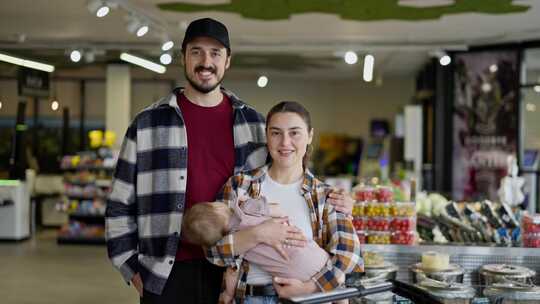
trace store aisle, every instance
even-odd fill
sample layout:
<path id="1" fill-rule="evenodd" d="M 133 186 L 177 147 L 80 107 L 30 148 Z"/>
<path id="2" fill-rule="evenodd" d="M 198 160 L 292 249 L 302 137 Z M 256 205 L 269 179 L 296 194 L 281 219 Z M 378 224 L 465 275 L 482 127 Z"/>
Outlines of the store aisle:
<path id="1" fill-rule="evenodd" d="M 32 240 L 18 243 L 0 243 L 0 303 L 5 304 L 76 304 L 107 304 L 138 303 L 138 298 L 134 289 L 124 284 L 119 273 L 115 271 L 107 258 L 105 246 L 82 246 L 64 245 L 60 246 L 56 244 L 56 230 L 46 230 L 38 233 Z"/>

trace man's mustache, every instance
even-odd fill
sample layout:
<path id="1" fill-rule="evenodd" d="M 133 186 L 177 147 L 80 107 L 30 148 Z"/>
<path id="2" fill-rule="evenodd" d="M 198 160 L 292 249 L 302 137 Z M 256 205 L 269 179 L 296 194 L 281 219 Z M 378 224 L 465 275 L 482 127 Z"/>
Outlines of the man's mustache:
<path id="1" fill-rule="evenodd" d="M 195 72 L 210 71 L 208 72 L 215 73 L 216 71 L 217 70 L 213 67 L 198 66 L 195 68 Z"/>

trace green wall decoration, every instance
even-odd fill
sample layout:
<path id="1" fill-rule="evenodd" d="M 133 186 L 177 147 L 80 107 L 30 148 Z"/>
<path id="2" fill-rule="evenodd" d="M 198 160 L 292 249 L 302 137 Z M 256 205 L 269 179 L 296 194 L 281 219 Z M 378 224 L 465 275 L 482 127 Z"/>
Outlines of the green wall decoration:
<path id="1" fill-rule="evenodd" d="M 343 19 L 364 21 L 387 20 L 424 20 L 437 19 L 445 15 L 465 13 L 502 14 L 525 12 L 530 6 L 513 4 L 513 0 L 455 0 L 455 3 L 447 6 L 430 7 L 426 8 L 406 7 L 398 5 L 398 0 L 230 0 L 230 3 L 209 5 L 186 3 L 179 1 L 156 5 L 162 10 L 181 12 L 205 12 L 209 11 L 237 13 L 246 18 L 264 20 L 278 20 L 289 19 L 292 14 L 315 13 L 325 13 L 338 15 Z"/>

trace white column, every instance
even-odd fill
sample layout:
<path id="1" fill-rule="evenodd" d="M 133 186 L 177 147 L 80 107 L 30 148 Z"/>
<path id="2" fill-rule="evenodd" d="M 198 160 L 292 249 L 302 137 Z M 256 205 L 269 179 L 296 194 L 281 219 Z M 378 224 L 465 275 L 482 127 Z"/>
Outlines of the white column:
<path id="1" fill-rule="evenodd" d="M 113 149 L 119 149 L 121 145 L 123 137 L 129 125 L 131 117 L 131 78 L 129 65 L 111 64 L 107 66 L 106 83 L 106 130 L 115 132 L 116 136 L 116 140 Z"/>

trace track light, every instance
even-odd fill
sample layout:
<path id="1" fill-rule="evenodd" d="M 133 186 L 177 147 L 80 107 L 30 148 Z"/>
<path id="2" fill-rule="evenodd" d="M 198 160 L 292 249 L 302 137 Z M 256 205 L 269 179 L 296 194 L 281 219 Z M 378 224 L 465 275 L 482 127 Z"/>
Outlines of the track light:
<path id="1" fill-rule="evenodd" d="M 72 50 L 70 54 L 70 59 L 74 62 L 79 62 L 81 60 L 82 56 L 82 55 L 81 51 L 77 50 Z"/>
<path id="2" fill-rule="evenodd" d="M 153 62 L 133 55 L 127 53 L 123 53 L 120 55 L 120 59 L 122 60 L 158 73 L 162 74 L 166 72 L 166 68 L 162 65 Z"/>
<path id="3" fill-rule="evenodd" d="M 128 23 L 127 28 L 128 32 L 136 34 L 137 37 L 141 37 L 147 34 L 149 30 L 149 27 L 147 23 L 141 21 L 137 18 L 136 17 L 132 17 L 130 21 Z"/>
<path id="4" fill-rule="evenodd" d="M 265 76 L 260 76 L 258 79 L 257 83 L 258 87 L 263 88 L 267 86 L 268 82 L 268 78 Z"/>
<path id="5" fill-rule="evenodd" d="M 110 8 L 106 1 L 100 0 L 90 0 L 87 5 L 88 9 L 91 13 L 96 15 L 99 18 L 105 17 L 110 11 Z"/>
<path id="6" fill-rule="evenodd" d="M 446 66 L 450 64 L 451 62 L 451 57 L 448 55 L 443 55 L 445 56 L 440 57 L 439 62 L 442 66 Z"/>
<path id="7" fill-rule="evenodd" d="M 165 53 L 160 56 L 160 61 L 162 64 L 167 65 L 171 63 L 172 61 L 172 56 L 170 54 L 166 53 Z"/>
<path id="8" fill-rule="evenodd" d="M 169 39 L 167 40 L 163 43 L 161 48 L 163 51 L 167 51 L 173 48 L 174 46 L 174 42 L 171 40 Z"/>
<path id="9" fill-rule="evenodd" d="M 2 61 L 13 64 L 30 68 L 47 72 L 52 72 L 56 69 L 55 68 L 54 66 L 34 61 L 24 59 L 0 53 L 0 61 Z"/>
<path id="10" fill-rule="evenodd" d="M 344 58 L 345 62 L 350 65 L 357 63 L 358 59 L 358 57 L 356 53 L 352 51 L 349 51 L 345 53 Z"/>

